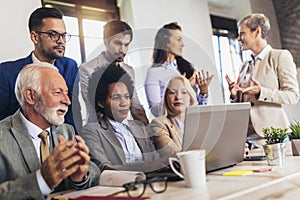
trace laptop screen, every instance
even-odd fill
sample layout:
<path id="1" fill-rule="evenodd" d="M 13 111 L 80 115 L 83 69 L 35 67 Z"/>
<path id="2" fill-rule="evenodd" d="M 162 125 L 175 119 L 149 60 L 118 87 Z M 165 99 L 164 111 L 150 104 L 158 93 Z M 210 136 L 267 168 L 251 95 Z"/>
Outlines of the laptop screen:
<path id="1" fill-rule="evenodd" d="M 230 103 L 232 104 L 212 105 L 203 105 L 191 106 L 186 109 L 183 143 L 183 151 L 189 150 L 202 149 L 206 149 L 206 171 L 211 171 L 233 165 L 243 160 L 244 149 L 246 140 L 248 125 L 250 110 L 250 103 Z"/>

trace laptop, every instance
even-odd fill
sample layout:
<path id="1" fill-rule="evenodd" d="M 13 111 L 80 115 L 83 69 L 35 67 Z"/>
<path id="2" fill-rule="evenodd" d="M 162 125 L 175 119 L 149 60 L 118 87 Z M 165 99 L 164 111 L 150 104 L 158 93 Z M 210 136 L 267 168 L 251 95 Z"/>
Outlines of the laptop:
<path id="1" fill-rule="evenodd" d="M 206 171 L 210 172 L 227 167 L 233 166 L 239 162 L 243 161 L 244 155 L 244 149 L 246 140 L 248 125 L 250 110 L 250 103 L 230 103 L 232 104 L 212 105 L 201 105 L 191 106 L 186 109 L 185 122 L 183 140 L 183 151 L 201 149 L 206 149 Z M 168 181 L 183 180 L 175 174 L 171 169 L 161 169 L 147 174 L 148 178 L 160 176 L 168 177 Z"/>
<path id="2" fill-rule="evenodd" d="M 249 117 L 250 113 L 250 103 L 229 103 L 231 104 L 213 105 L 203 105 L 191 106 L 186 109 L 183 143 L 183 151 L 201 149 L 206 149 L 206 171 L 209 172 L 234 165 L 243 160 L 245 143 L 246 141 Z"/>

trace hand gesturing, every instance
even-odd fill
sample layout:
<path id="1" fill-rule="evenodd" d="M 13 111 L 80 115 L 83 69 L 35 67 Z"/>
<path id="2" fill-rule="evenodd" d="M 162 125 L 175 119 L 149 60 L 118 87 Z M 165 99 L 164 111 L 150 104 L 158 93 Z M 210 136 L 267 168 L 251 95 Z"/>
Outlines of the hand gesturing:
<path id="1" fill-rule="evenodd" d="M 196 78 L 196 81 L 199 87 L 201 95 L 202 94 L 208 94 L 208 87 L 210 84 L 214 75 L 209 75 L 209 73 L 210 72 L 206 71 L 206 76 L 203 69 L 200 73 L 199 71 L 198 74 Z"/>

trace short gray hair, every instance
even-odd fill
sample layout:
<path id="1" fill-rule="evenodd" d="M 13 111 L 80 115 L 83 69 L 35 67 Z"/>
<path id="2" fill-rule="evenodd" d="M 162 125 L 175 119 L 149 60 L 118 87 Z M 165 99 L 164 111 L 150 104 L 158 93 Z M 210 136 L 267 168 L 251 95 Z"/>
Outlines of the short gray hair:
<path id="1" fill-rule="evenodd" d="M 245 17 L 238 22 L 238 26 L 240 26 L 243 24 L 245 24 L 251 31 L 255 31 L 258 27 L 261 27 L 262 33 L 262 38 L 265 39 L 266 39 L 269 34 L 270 30 L 270 23 L 268 17 L 261 13 L 254 13 Z"/>
<path id="2" fill-rule="evenodd" d="M 47 68 L 52 69 L 58 71 L 58 69 L 53 65 L 49 63 L 45 62 L 41 62 L 37 63 L 34 63 L 26 65 L 19 73 L 16 80 L 15 89 L 15 94 L 18 101 L 21 107 L 24 107 L 25 104 L 25 100 L 23 92 L 25 91 L 25 89 L 29 87 L 33 89 L 39 94 L 40 94 L 40 69 L 43 68 Z"/>

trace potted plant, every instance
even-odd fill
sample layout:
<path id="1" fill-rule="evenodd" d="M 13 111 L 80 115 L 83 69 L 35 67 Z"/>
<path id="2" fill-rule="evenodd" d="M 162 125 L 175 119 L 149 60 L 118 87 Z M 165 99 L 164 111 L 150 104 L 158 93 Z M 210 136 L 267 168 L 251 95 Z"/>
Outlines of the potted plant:
<path id="1" fill-rule="evenodd" d="M 293 123 L 291 123 L 290 127 L 291 131 L 292 131 L 290 136 L 292 149 L 293 156 L 299 156 L 300 154 L 300 122 L 295 120 Z"/>
<path id="2" fill-rule="evenodd" d="M 285 147 L 286 149 L 285 143 L 283 143 L 284 140 L 288 137 L 289 137 L 288 129 L 286 128 L 277 128 L 271 127 L 269 128 L 263 128 L 262 132 L 263 132 L 266 143 L 263 147 L 266 155 L 267 160 L 269 165 L 283 165 L 285 162 Z"/>

